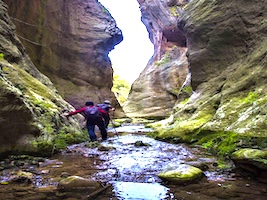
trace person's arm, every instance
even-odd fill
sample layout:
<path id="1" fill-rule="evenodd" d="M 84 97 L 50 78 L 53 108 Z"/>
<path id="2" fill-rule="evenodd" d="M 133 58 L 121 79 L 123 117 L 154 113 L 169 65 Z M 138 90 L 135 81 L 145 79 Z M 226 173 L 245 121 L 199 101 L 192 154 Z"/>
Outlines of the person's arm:
<path id="1" fill-rule="evenodd" d="M 115 108 L 111 106 L 109 107 L 109 111 L 115 111 Z"/>
<path id="2" fill-rule="evenodd" d="M 108 115 L 106 114 L 108 113 L 99 107 L 98 108 L 98 109 L 100 112 L 101 113 L 104 115 Z"/>
<path id="3" fill-rule="evenodd" d="M 78 113 L 84 112 L 86 108 L 84 107 L 82 108 L 71 112 L 66 115 L 68 117 L 72 115 L 74 115 Z"/>

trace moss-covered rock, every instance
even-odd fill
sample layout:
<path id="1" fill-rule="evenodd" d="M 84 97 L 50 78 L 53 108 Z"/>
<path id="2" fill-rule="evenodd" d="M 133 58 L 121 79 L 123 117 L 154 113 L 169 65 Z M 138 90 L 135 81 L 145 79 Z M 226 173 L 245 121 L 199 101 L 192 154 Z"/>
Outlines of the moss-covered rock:
<path id="1" fill-rule="evenodd" d="M 198 180 L 203 177 L 203 171 L 198 168 L 189 165 L 183 164 L 181 164 L 175 167 L 170 167 L 166 169 L 158 174 L 159 178 L 163 179 L 164 180 L 180 184 L 189 183 Z"/>
<path id="2" fill-rule="evenodd" d="M 91 100 L 96 103 L 100 103 L 108 98 L 116 108 L 115 115 L 125 116 L 114 94 L 111 90 L 112 86 L 113 72 L 108 54 L 123 38 L 121 31 L 117 26 L 115 21 L 107 10 L 97 1 L 67 1 L 59 0 L 56 4 L 54 0 L 37 1 L 33 4 L 31 0 L 26 0 L 22 2 L 8 0 L 4 1 L 9 7 L 9 12 L 12 17 L 20 20 L 12 20 L 16 26 L 16 33 L 24 38 L 21 40 L 35 66 L 52 81 L 61 96 L 76 108 L 83 106 L 85 101 Z"/>
<path id="3" fill-rule="evenodd" d="M 0 5 L 0 49 L 1 53 L 0 62 L 0 136 L 0 157 L 10 154 L 31 154 L 49 156 L 59 150 L 66 147 L 66 145 L 87 140 L 88 136 L 84 134 L 78 120 L 82 118 L 78 116 L 74 119 L 69 120 L 64 116 L 64 112 L 75 109 L 71 105 L 66 102 L 58 93 L 49 79 L 38 71 L 31 61 L 27 54 L 25 49 L 20 42 L 15 33 L 15 27 L 7 13 L 7 7 L 1 0 Z"/>
<path id="4" fill-rule="evenodd" d="M 267 183 L 267 150 L 254 149 L 250 148 L 244 148 L 238 150 L 233 153 L 231 157 L 236 167 L 236 171 L 240 173 L 258 180 L 258 181 L 262 182 Z"/>
<path id="5" fill-rule="evenodd" d="M 267 152 L 266 150 L 252 149 L 246 148 L 244 149 L 240 149 L 234 152 L 233 151 L 232 158 L 235 159 L 249 159 L 247 160 L 252 159 L 252 160 L 255 159 L 260 159 L 258 158 L 265 159 L 263 158 L 267 159 Z"/>
<path id="6" fill-rule="evenodd" d="M 266 148 L 267 134 L 267 95 L 267 72 L 266 68 L 267 64 L 266 50 L 267 42 L 265 34 L 267 27 L 265 12 L 265 8 L 261 2 L 253 1 L 253 6 L 247 4 L 244 0 L 240 1 L 210 1 L 206 0 L 196 1 L 192 0 L 187 6 L 184 13 L 179 20 L 178 26 L 183 30 L 187 38 L 188 46 L 188 60 L 190 64 L 191 78 L 193 93 L 186 102 L 178 101 L 171 116 L 169 121 L 153 124 L 157 131 L 153 133 L 154 137 L 175 142 L 186 142 L 199 144 L 222 157 L 229 158 L 232 152 L 241 147 L 256 148 Z"/>
<path id="7" fill-rule="evenodd" d="M 261 169 L 267 170 L 267 150 L 263 150 L 246 148 L 245 149 L 241 149 L 236 151 L 232 154 L 232 158 L 237 165 L 240 165 L 240 163 L 249 165 L 253 165 Z"/>

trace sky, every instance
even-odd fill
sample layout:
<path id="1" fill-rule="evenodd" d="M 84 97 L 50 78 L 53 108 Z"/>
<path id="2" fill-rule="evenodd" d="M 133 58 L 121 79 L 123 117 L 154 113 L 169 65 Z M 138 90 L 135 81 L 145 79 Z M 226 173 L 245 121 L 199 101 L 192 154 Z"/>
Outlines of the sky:
<path id="1" fill-rule="evenodd" d="M 122 42 L 115 46 L 115 49 L 110 52 L 109 56 L 111 60 L 114 73 L 119 75 L 123 79 L 127 81 L 131 84 L 139 75 L 143 70 L 155 51 L 153 45 L 149 39 L 148 33 L 145 26 L 141 21 L 141 14 L 137 0 L 98 0 L 110 13 L 117 23 L 117 27 L 121 29 L 124 38 Z"/>

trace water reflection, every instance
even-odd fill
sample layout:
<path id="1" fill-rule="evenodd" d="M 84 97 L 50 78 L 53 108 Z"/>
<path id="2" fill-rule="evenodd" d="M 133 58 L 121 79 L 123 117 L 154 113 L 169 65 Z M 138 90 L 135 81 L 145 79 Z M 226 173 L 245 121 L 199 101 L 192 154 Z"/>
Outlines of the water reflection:
<path id="1" fill-rule="evenodd" d="M 114 185 L 114 189 L 113 191 L 118 199 L 121 200 L 150 200 L 169 199 L 169 195 L 167 194 L 169 189 L 157 183 L 143 183 L 123 182 L 115 182 Z"/>

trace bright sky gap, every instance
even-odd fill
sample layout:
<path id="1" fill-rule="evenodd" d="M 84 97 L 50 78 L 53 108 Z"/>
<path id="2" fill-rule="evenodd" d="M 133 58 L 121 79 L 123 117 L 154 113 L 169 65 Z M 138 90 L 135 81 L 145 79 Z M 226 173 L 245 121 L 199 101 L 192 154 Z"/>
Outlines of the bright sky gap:
<path id="1" fill-rule="evenodd" d="M 107 8 L 116 22 L 118 27 L 122 31 L 124 39 L 120 44 L 116 45 L 114 50 L 112 50 L 109 54 L 112 64 L 112 66 L 116 74 L 117 74 L 123 79 L 127 81 L 131 84 L 139 75 L 143 70 L 151 57 L 152 57 L 154 50 L 153 45 L 149 39 L 148 33 L 145 26 L 141 21 L 141 14 L 137 0 L 99 0 L 100 3 Z"/>

